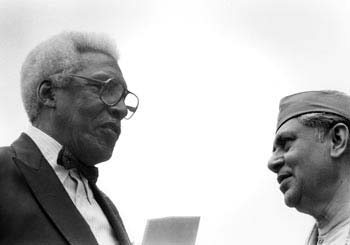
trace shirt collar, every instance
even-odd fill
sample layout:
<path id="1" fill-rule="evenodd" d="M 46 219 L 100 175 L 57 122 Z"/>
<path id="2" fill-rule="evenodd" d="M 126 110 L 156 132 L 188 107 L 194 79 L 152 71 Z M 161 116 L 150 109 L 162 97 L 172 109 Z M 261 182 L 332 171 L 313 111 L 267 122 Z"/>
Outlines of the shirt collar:
<path id="1" fill-rule="evenodd" d="M 62 148 L 62 145 L 53 138 L 41 130 L 30 124 L 27 129 L 26 133 L 35 143 L 41 152 L 44 157 L 50 165 L 54 170 L 60 180 L 62 184 L 64 180 L 65 180 L 68 175 L 68 171 L 63 167 L 57 164 L 57 160 L 58 156 L 59 153 Z"/>

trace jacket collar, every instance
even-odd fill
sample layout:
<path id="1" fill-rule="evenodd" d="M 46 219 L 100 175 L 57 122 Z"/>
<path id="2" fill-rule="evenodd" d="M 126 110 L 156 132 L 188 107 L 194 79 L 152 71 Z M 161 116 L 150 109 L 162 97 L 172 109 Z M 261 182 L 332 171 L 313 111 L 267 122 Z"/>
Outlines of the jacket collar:
<path id="1" fill-rule="evenodd" d="M 121 218 L 118 211 L 108 197 L 101 191 L 98 188 L 94 183 L 90 183 L 91 188 L 94 194 L 96 200 L 100 205 L 105 214 L 113 229 L 117 238 L 121 245 L 131 245 L 129 238 Z"/>
<path id="2" fill-rule="evenodd" d="M 20 160 L 29 167 L 30 167 L 38 171 L 41 165 L 43 156 L 38 148 L 35 144 L 33 140 L 26 134 L 22 133 L 20 137 L 11 145 L 12 149 L 14 150 L 15 158 Z"/>
<path id="3" fill-rule="evenodd" d="M 71 245 L 79 245 L 83 244 L 92 245 L 97 245 L 97 242 L 88 225 L 74 205 L 52 168 L 41 154 L 34 142 L 26 134 L 22 134 L 11 146 L 15 155 L 13 158 L 16 164 L 20 170 L 32 191 L 35 197 L 43 208 L 44 211 L 48 216 L 60 232 Z"/>
<path id="4" fill-rule="evenodd" d="M 30 137 L 22 132 L 20 137 L 11 145 L 14 155 L 13 159 L 25 178 L 34 195 L 47 214 L 62 234 L 71 245 L 97 245 L 97 242 L 88 225 L 77 209 L 74 205 L 57 176 L 38 148 Z M 121 219 L 117 210 L 109 199 L 98 189 L 96 185 L 92 184 L 91 186 L 96 199 L 110 223 L 121 245 L 129 245 L 131 244 Z"/>

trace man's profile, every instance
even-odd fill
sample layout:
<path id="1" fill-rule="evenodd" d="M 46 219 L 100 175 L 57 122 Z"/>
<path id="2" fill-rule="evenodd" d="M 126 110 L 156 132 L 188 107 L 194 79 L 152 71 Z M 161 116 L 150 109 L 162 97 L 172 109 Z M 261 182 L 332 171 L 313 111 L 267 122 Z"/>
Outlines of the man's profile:
<path id="1" fill-rule="evenodd" d="M 334 91 L 309 91 L 288 96 L 281 100 L 276 133 L 273 148 L 273 152 L 268 164 L 269 169 L 277 174 L 277 179 L 286 205 L 295 208 L 299 211 L 315 217 L 316 223 L 307 243 L 315 245 L 349 244 L 350 240 L 350 143 L 349 139 L 350 133 L 350 97 L 342 92 Z"/>
<path id="2" fill-rule="evenodd" d="M 10 146 L 0 148 L 0 244 L 68 244 L 83 245 L 112 244 L 127 245 L 131 244 L 121 219 L 116 208 L 106 195 L 100 191 L 96 185 L 98 170 L 95 165 L 109 159 L 112 155 L 115 144 L 120 134 L 122 120 L 130 118 L 138 108 L 138 97 L 129 91 L 118 64 L 118 55 L 113 42 L 103 35 L 75 32 L 64 32 L 43 42 L 30 52 L 22 66 L 21 75 L 21 91 L 24 106 L 31 124 L 27 130 Z"/>

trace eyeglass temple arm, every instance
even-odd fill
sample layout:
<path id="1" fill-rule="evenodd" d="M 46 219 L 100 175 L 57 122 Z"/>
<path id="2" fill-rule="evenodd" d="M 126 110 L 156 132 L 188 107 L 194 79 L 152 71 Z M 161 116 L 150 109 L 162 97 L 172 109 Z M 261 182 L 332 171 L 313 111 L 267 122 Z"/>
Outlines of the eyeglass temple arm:
<path id="1" fill-rule="evenodd" d="M 67 76 L 71 77 L 75 77 L 87 80 L 88 81 L 98 84 L 101 84 L 102 81 L 103 83 L 103 81 L 89 77 L 82 76 L 73 74 L 67 74 Z M 113 78 L 111 78 L 107 80 L 107 82 L 112 79 Z"/>

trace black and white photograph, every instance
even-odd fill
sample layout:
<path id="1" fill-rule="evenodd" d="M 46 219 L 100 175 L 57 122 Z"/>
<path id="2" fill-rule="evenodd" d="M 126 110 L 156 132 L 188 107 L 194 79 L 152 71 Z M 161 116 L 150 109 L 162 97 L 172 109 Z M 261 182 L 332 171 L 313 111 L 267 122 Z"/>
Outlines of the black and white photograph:
<path id="1" fill-rule="evenodd" d="M 251 245 L 255 244 L 284 245 L 350 245 L 350 2 L 325 0 L 113 0 L 0 0 L 0 245 Z"/>

